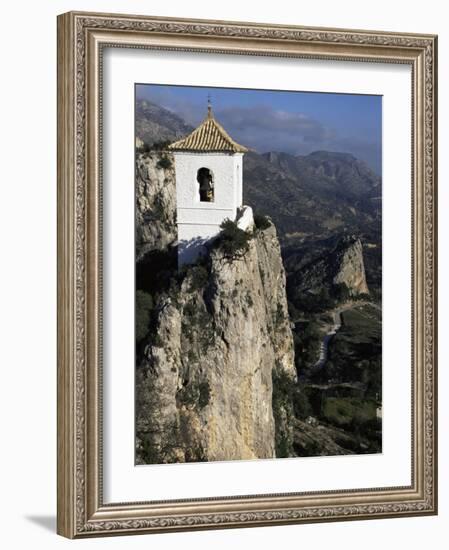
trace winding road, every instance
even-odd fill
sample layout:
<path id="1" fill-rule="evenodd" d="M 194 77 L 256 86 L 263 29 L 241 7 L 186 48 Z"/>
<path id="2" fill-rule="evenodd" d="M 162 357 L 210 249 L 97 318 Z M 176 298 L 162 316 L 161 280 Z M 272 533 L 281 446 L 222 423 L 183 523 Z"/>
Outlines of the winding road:
<path id="1" fill-rule="evenodd" d="M 327 361 L 328 355 L 328 349 L 329 343 L 331 339 L 337 332 L 341 328 L 342 324 L 342 319 L 341 314 L 344 309 L 343 308 L 332 312 L 333 316 L 333 324 L 330 330 L 325 335 L 321 343 L 320 348 L 320 353 L 319 357 L 317 361 L 312 368 L 316 369 L 321 369 Z"/>
<path id="2" fill-rule="evenodd" d="M 359 302 L 351 302 L 344 305 L 337 309 L 330 312 L 333 317 L 333 325 L 330 326 L 330 329 L 324 336 L 320 346 L 320 354 L 318 359 L 312 369 L 321 369 L 325 364 L 328 358 L 328 352 L 329 342 L 342 326 L 342 312 L 346 311 L 350 309 L 357 308 L 368 305 L 372 306 L 376 309 L 381 310 L 379 305 L 372 302 L 361 301 Z"/>

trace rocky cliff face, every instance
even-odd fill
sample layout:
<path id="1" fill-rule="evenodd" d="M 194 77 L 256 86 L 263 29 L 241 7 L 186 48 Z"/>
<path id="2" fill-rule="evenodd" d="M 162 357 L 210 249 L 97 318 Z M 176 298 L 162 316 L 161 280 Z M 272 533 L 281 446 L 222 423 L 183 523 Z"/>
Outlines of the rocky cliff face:
<path id="1" fill-rule="evenodd" d="M 345 236 L 339 240 L 333 250 L 311 261 L 300 268 L 291 279 L 297 291 L 314 293 L 325 287 L 331 291 L 340 286 L 346 287 L 347 297 L 355 297 L 359 295 L 369 293 L 365 272 L 363 256 L 363 247 L 360 239 L 354 236 Z"/>
<path id="2" fill-rule="evenodd" d="M 136 160 L 136 258 L 138 262 L 148 251 L 165 249 L 177 239 L 176 220 L 176 193 L 174 168 L 172 155 L 157 152 L 139 153 Z"/>
<path id="3" fill-rule="evenodd" d="M 332 283 L 335 285 L 345 284 L 348 289 L 350 296 L 355 296 L 369 293 L 368 286 L 366 280 L 363 256 L 363 248 L 360 239 L 350 240 L 342 243 L 341 248 L 335 251 L 332 258 L 334 265 Z"/>
<path id="4" fill-rule="evenodd" d="M 256 230 L 245 253 L 234 258 L 225 257 L 219 246 L 212 248 L 208 262 L 203 265 L 189 267 L 179 278 L 179 287 L 160 297 L 154 320 L 153 335 L 146 344 L 137 371 L 137 457 L 139 463 L 160 462 L 270 458 L 275 456 L 276 432 L 288 435 L 287 412 L 280 406 L 273 410 L 273 377 L 283 375 L 293 383 L 296 379 L 293 341 L 288 314 L 285 287 L 285 275 L 275 228 L 271 226 L 263 230 Z"/>

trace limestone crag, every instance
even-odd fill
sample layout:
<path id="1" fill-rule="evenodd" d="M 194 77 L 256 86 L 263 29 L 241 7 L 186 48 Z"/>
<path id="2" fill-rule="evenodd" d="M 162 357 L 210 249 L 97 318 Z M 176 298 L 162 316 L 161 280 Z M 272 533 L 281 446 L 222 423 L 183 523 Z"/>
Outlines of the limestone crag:
<path id="1" fill-rule="evenodd" d="M 136 258 L 138 262 L 147 252 L 154 250 L 164 250 L 177 239 L 176 220 L 176 197 L 175 176 L 172 155 L 168 153 L 162 153 L 153 151 L 148 153 L 139 153 L 136 162 Z"/>
<path id="2" fill-rule="evenodd" d="M 332 281 L 334 285 L 345 284 L 349 291 L 350 295 L 354 296 L 360 294 L 368 294 L 369 292 L 366 280 L 363 256 L 363 248 L 360 239 L 356 239 L 352 242 L 349 242 L 347 247 L 343 246 L 341 250 L 335 253 L 335 272 Z"/>
<path id="3" fill-rule="evenodd" d="M 360 295 L 369 293 L 365 272 L 363 253 L 363 247 L 359 238 L 354 236 L 343 236 L 339 241 L 331 252 L 311 261 L 303 266 L 295 275 L 293 279 L 295 285 L 299 292 L 319 293 L 324 287 L 331 291 L 336 287 L 343 286 L 347 288 L 348 297 L 355 297 Z"/>
<path id="4" fill-rule="evenodd" d="M 176 293 L 162 297 L 159 303 L 155 331 L 158 336 L 147 343 L 142 364 L 138 365 L 137 447 L 138 462 L 160 462 L 270 458 L 275 457 L 275 433 L 286 426 L 276 426 L 273 411 L 273 375 L 282 374 L 296 380 L 293 340 L 288 314 L 285 287 L 285 275 L 275 228 L 272 224 L 267 229 L 255 231 L 246 252 L 234 258 L 225 257 L 219 246 L 212 247 L 208 264 L 189 267 Z"/>

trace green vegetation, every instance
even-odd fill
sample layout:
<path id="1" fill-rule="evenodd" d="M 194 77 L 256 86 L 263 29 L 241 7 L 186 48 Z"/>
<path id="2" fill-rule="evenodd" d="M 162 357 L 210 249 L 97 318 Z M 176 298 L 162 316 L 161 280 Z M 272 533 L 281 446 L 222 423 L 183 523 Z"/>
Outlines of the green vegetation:
<path id="1" fill-rule="evenodd" d="M 158 296 L 167 292 L 170 287 L 178 279 L 177 260 L 177 251 L 175 247 L 164 250 L 150 250 L 136 265 L 136 289 L 143 290 L 153 296 L 154 303 L 156 303 Z"/>
<path id="2" fill-rule="evenodd" d="M 178 393 L 178 399 L 180 403 L 188 407 L 195 407 L 201 409 L 207 406 L 210 400 L 210 387 L 209 382 L 206 380 L 199 382 L 191 382 L 183 387 Z"/>
<path id="3" fill-rule="evenodd" d="M 151 149 L 155 150 L 156 151 L 163 151 L 167 149 L 168 145 L 170 145 L 171 141 L 169 140 L 163 140 L 161 141 L 157 141 L 152 144 Z"/>
<path id="4" fill-rule="evenodd" d="M 248 308 L 253 307 L 254 303 L 254 302 L 251 295 L 250 291 L 247 291 L 245 295 L 245 301 Z"/>
<path id="5" fill-rule="evenodd" d="M 207 267 L 203 265 L 195 265 L 189 270 L 190 284 L 190 291 L 200 290 L 204 290 L 207 285 L 209 277 L 209 273 Z"/>
<path id="6" fill-rule="evenodd" d="M 276 426 L 276 456 L 292 456 L 295 452 L 292 432 L 297 421 L 303 421 L 316 436 L 304 449 L 311 455 L 324 454 L 322 427 L 328 429 L 327 435 L 349 452 L 366 452 L 381 449 L 380 426 L 375 413 L 382 396 L 381 363 L 381 319 L 378 312 L 362 307 L 342 313 L 342 328 L 329 341 L 327 363 L 320 369 L 314 369 L 325 326 L 334 322 L 324 315 L 338 305 L 351 300 L 380 300 L 382 280 L 381 179 L 350 155 L 320 151 L 306 156 L 277 153 L 260 154 L 247 152 L 244 164 L 244 202 L 254 208 L 255 235 L 274 223 L 281 243 L 283 260 L 286 272 L 290 319 L 295 322 L 294 338 L 296 366 L 300 381 L 296 383 L 278 367 L 273 370 L 273 408 Z M 166 345 L 155 329 L 157 317 L 168 304 L 177 305 L 182 316 L 182 335 L 184 350 L 179 375 L 187 382 L 178 397 L 187 407 L 202 408 L 210 401 L 210 386 L 201 378 L 200 367 L 213 338 L 221 338 L 212 316 L 214 296 L 235 300 L 247 314 L 253 305 L 254 295 L 238 284 L 230 293 L 211 286 L 209 266 L 205 264 L 187 267 L 179 272 L 170 253 L 156 252 L 149 254 L 137 268 L 136 324 L 137 362 L 145 365 L 144 349 L 147 343 Z M 162 462 L 175 459 L 181 447 L 187 460 L 202 460 L 206 455 L 188 429 L 190 410 L 179 413 L 179 425 L 158 426 L 150 423 L 138 431 L 143 451 L 151 458 L 145 462 Z M 351 234 L 359 235 L 364 245 L 363 254 L 370 296 L 352 297 L 346 285 L 333 285 L 332 255 L 339 240 Z M 248 252 L 251 236 L 228 220 L 216 242 L 227 259 L 240 259 Z M 183 125 L 165 113 L 154 119 L 158 131 L 138 135 L 148 141 L 185 134 Z M 167 149 L 168 140 L 150 145 L 145 142 L 139 151 L 156 159 L 157 167 L 168 171 L 160 177 L 170 176 L 171 156 Z M 156 200 L 147 223 L 164 221 L 165 203 Z M 273 308 L 273 323 L 278 328 L 287 326 L 283 308 Z M 258 267 L 264 286 L 270 283 L 270 269 Z M 154 418 L 158 419 L 157 388 L 152 388 L 150 399 L 154 400 Z M 141 413 L 138 405 L 139 419 L 152 419 L 144 407 Z M 171 435 L 179 441 L 176 453 L 172 449 Z M 187 295 L 179 296 L 182 283 Z M 159 130 L 170 124 L 169 132 Z M 155 117 L 153 110 L 148 118 Z"/>
<path id="7" fill-rule="evenodd" d="M 329 345 L 329 360 L 316 378 L 322 381 L 329 380 L 336 382 L 349 382 L 363 384 L 365 397 L 380 399 L 382 394 L 381 341 L 381 320 L 380 311 L 372 306 L 367 305 L 348 310 L 342 313 L 343 324 L 341 328 L 331 341 Z"/>
<path id="8" fill-rule="evenodd" d="M 380 452 L 382 448 L 381 428 L 382 422 L 377 416 L 376 412 L 382 398 L 381 332 L 381 312 L 373 305 L 363 305 L 342 312 L 342 326 L 335 336 L 329 342 L 328 359 L 322 368 L 315 371 L 312 369 L 306 370 L 305 388 L 312 411 L 312 415 L 327 426 L 341 431 L 345 434 L 343 447 L 355 453 Z"/>
<path id="9" fill-rule="evenodd" d="M 300 381 L 294 386 L 292 398 L 295 417 L 299 419 L 304 420 L 313 414 L 313 410 L 308 396 L 307 389 Z"/>
<path id="10" fill-rule="evenodd" d="M 172 167 L 172 161 L 167 156 L 163 155 L 158 161 L 156 165 L 158 168 L 163 169 L 167 169 Z"/>
<path id="11" fill-rule="evenodd" d="M 357 338 L 366 341 L 380 340 L 381 336 L 381 311 L 370 305 L 363 305 L 342 312 L 343 325 L 346 333 L 351 334 L 358 333 Z"/>
<path id="12" fill-rule="evenodd" d="M 275 314 L 274 321 L 275 326 L 277 329 L 283 324 L 286 319 L 286 317 L 284 313 L 284 311 L 280 303 L 279 304 L 278 302 L 277 307 Z"/>
<path id="13" fill-rule="evenodd" d="M 273 413 L 275 424 L 275 439 L 276 457 L 282 458 L 292 456 L 293 448 L 293 442 L 292 425 L 294 417 L 293 402 L 293 397 L 295 384 L 291 377 L 283 370 L 273 369 L 272 376 L 273 389 L 272 402 Z"/>
<path id="14" fill-rule="evenodd" d="M 289 294 L 289 298 L 295 309 L 297 311 L 303 312 L 305 314 L 316 314 L 331 309 L 336 306 L 336 301 L 329 291 L 326 287 L 321 287 L 318 291 L 314 292 L 308 291 L 302 292 L 297 289 L 292 289 Z"/>
<path id="15" fill-rule="evenodd" d="M 254 213 L 254 222 L 256 229 L 263 230 L 267 229 L 272 225 L 271 221 L 269 217 L 261 214 L 256 213 L 255 215 Z"/>
<path id="16" fill-rule="evenodd" d="M 198 399 L 198 405 L 200 409 L 201 409 L 208 405 L 210 398 L 211 393 L 210 392 L 210 386 L 209 384 L 206 380 L 205 382 L 201 382 L 198 387 L 199 394 Z"/>
<path id="17" fill-rule="evenodd" d="M 147 335 L 150 328 L 151 313 L 153 308 L 153 300 L 151 295 L 141 290 L 137 290 L 136 295 L 136 307 L 135 320 L 136 340 L 139 344 Z"/>
<path id="18" fill-rule="evenodd" d="M 272 404 L 275 423 L 275 435 L 276 457 L 280 458 L 294 456 L 293 449 L 293 426 L 295 418 L 304 420 L 312 414 L 313 410 L 308 397 L 306 389 L 302 383 L 297 383 L 283 370 L 275 369 L 272 374 L 273 391 Z"/>
<path id="19" fill-rule="evenodd" d="M 352 398 L 345 398 L 329 397 L 325 399 L 322 416 L 324 420 L 336 426 L 344 428 L 357 425 L 360 429 L 365 424 L 376 420 L 376 402 L 371 400 Z"/>
<path id="20" fill-rule="evenodd" d="M 213 343 L 215 338 L 214 328 L 208 311 L 203 303 L 198 301 L 194 298 L 185 304 L 182 313 L 182 338 L 186 338 L 186 344 L 190 349 L 194 357 L 199 353 L 206 353 L 211 343 Z M 201 358 L 195 357 L 197 361 Z"/>
<path id="21" fill-rule="evenodd" d="M 294 285 L 289 287 L 289 306 L 291 311 L 297 315 L 301 313 L 309 316 L 313 316 L 320 313 L 325 312 L 349 301 L 363 301 L 370 300 L 369 294 L 360 294 L 356 296 L 352 296 L 349 289 L 345 283 L 331 285 L 328 287 L 323 285 L 318 290 L 308 290 L 302 291 Z"/>
<path id="22" fill-rule="evenodd" d="M 333 285 L 332 289 L 332 293 L 334 297 L 337 302 L 343 303 L 350 299 L 350 293 L 349 289 L 345 283 L 341 283 L 339 284 Z"/>
<path id="23" fill-rule="evenodd" d="M 160 192 L 154 196 L 153 201 L 153 205 L 152 209 L 145 214 L 145 220 L 147 223 L 153 221 L 157 221 L 161 222 L 167 226 L 172 222 L 168 217 L 162 194 Z"/>
<path id="24" fill-rule="evenodd" d="M 377 418 L 377 404 L 375 400 L 370 399 L 326 397 L 324 400 L 321 420 L 329 424 L 345 431 L 345 433 L 351 435 L 351 439 L 345 441 L 345 446 L 353 451 L 358 453 L 371 452 L 380 452 L 382 444 L 381 430 L 382 420 Z"/>
<path id="25" fill-rule="evenodd" d="M 151 148 L 149 144 L 144 142 L 141 146 L 136 148 L 136 151 L 139 153 L 149 153 L 151 150 Z"/>
<path id="26" fill-rule="evenodd" d="M 311 321 L 306 321 L 301 323 L 297 323 L 293 334 L 295 347 L 295 362 L 298 373 L 302 373 L 317 361 L 319 347 L 322 341 L 322 333 L 320 332 L 318 323 Z"/>
<path id="27" fill-rule="evenodd" d="M 239 228 L 236 223 L 226 218 L 220 225 L 221 231 L 216 241 L 216 244 L 228 259 L 236 259 L 242 257 L 249 249 L 249 244 L 253 236 L 253 235 Z"/>
<path id="28" fill-rule="evenodd" d="M 141 464 L 152 463 L 166 463 L 176 461 L 176 450 L 179 445 L 179 428 L 176 422 L 170 421 L 163 422 L 159 421 L 155 422 L 153 418 L 158 418 L 158 413 L 161 408 L 161 403 L 160 394 L 154 380 L 153 376 L 145 369 L 137 369 L 136 374 L 136 409 L 139 413 L 136 420 L 136 434 L 137 442 L 136 455 L 137 463 Z"/>
<path id="29" fill-rule="evenodd" d="M 152 464 L 171 463 L 177 461 L 177 452 L 179 449 L 179 426 L 174 422 L 167 422 L 160 426 L 149 430 L 141 434 L 137 439 L 138 443 L 136 456 L 138 464 Z"/>

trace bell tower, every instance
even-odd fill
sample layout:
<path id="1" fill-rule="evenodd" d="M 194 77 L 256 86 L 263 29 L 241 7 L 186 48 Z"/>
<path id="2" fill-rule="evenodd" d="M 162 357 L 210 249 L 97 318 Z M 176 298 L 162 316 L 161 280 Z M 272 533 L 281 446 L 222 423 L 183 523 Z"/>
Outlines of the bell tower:
<path id="1" fill-rule="evenodd" d="M 178 264 L 193 263 L 205 250 L 205 242 L 218 234 L 223 220 L 227 218 L 235 221 L 238 208 L 242 207 L 242 170 L 243 156 L 248 149 L 234 141 L 214 117 L 209 98 L 207 115 L 201 124 L 187 136 L 169 145 L 168 149 L 173 152 L 175 165 L 177 202 L 178 252 Z"/>

